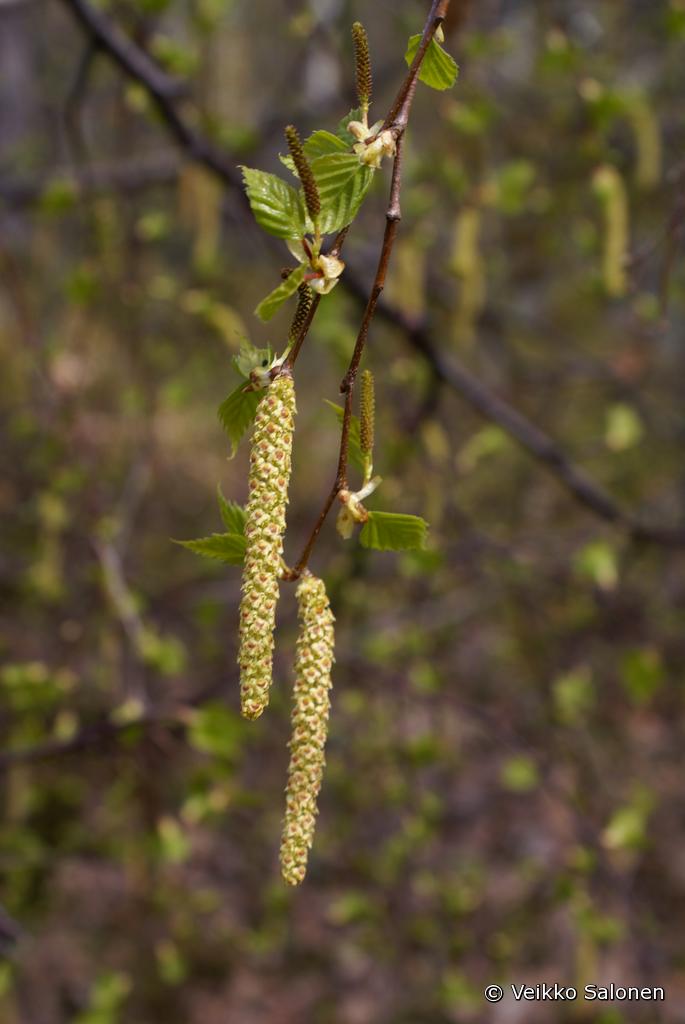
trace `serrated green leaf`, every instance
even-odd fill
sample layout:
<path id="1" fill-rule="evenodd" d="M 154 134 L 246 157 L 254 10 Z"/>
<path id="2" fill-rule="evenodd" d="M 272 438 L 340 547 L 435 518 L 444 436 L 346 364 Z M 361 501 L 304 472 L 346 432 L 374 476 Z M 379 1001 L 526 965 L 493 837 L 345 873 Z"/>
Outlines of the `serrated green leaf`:
<path id="1" fill-rule="evenodd" d="M 358 417 L 354 416 L 351 417 L 349 438 L 349 458 L 351 462 L 360 472 L 364 473 L 365 462 L 360 443 L 360 423 Z M 335 412 L 338 422 L 342 425 L 344 417 L 344 409 L 331 401 L 325 400 L 327 405 Z"/>
<path id="2" fill-rule="evenodd" d="M 295 177 L 299 177 L 292 157 L 288 154 L 279 154 L 279 160 Z"/>
<path id="3" fill-rule="evenodd" d="M 360 538 L 362 546 L 379 550 L 413 550 L 425 548 L 428 525 L 422 518 L 410 515 L 375 511 L 369 513 L 369 519 L 361 531 Z"/>
<path id="4" fill-rule="evenodd" d="M 459 67 L 453 59 L 434 38 L 430 44 L 423 61 L 418 79 L 433 88 L 442 91 L 453 87 L 458 77 Z M 411 65 L 417 53 L 422 36 L 418 33 L 410 38 L 405 56 L 407 65 Z"/>
<path id="5" fill-rule="evenodd" d="M 268 347 L 264 349 L 257 349 L 247 340 L 243 338 L 238 355 L 233 357 L 233 363 L 237 370 L 245 380 L 249 378 L 251 373 L 254 369 L 267 367 L 271 362 L 273 358 L 273 351 Z"/>
<path id="6" fill-rule="evenodd" d="M 242 506 L 230 501 L 226 500 L 219 485 L 217 488 L 217 494 L 221 517 L 224 524 L 229 534 L 244 535 L 245 531 L 246 513 Z"/>
<path id="7" fill-rule="evenodd" d="M 306 157 L 311 161 L 326 155 L 349 152 L 349 146 L 344 139 L 325 130 L 319 130 L 310 135 L 304 143 L 304 149 Z"/>
<path id="8" fill-rule="evenodd" d="M 218 417 L 231 442 L 232 450 L 230 458 L 234 457 L 241 439 L 253 423 L 262 393 L 258 391 L 245 390 L 245 385 L 241 384 L 228 397 L 220 406 L 218 410 Z"/>
<path id="9" fill-rule="evenodd" d="M 242 565 L 244 559 L 246 544 L 246 540 L 243 534 L 226 533 L 224 534 L 214 534 L 208 537 L 184 541 L 175 541 L 181 546 L 203 557 L 234 565 Z"/>
<path id="10" fill-rule="evenodd" d="M 293 187 L 276 175 L 243 166 L 242 171 L 248 198 L 257 223 L 267 232 L 277 237 L 286 239 L 302 237 L 306 229 L 306 220 L 303 203 L 299 194 Z"/>
<path id="11" fill-rule="evenodd" d="M 351 146 L 358 141 L 346 128 L 350 121 L 360 121 L 362 118 L 362 109 L 359 107 L 351 110 L 339 123 L 336 134 L 340 138 L 347 144 Z"/>
<path id="12" fill-rule="evenodd" d="M 373 181 L 373 169 L 361 163 L 356 155 L 342 152 L 320 157 L 312 161 L 311 165 L 317 184 L 321 201 L 320 225 L 322 233 L 332 233 L 351 223 L 358 211 Z"/>
<path id="13" fill-rule="evenodd" d="M 306 265 L 301 265 L 292 272 L 289 277 L 285 280 L 260 303 L 255 311 L 256 315 L 264 321 L 270 320 L 287 299 L 296 292 L 303 280 L 307 269 Z"/>

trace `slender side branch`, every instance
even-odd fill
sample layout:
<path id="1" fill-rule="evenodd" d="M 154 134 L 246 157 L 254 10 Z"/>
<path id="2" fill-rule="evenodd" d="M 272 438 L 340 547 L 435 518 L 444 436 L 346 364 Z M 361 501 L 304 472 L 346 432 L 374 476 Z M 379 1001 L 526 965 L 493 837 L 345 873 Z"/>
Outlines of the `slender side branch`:
<path id="1" fill-rule="evenodd" d="M 404 133 L 407 126 L 422 63 L 433 36 L 446 16 L 451 0 L 434 0 L 424 28 L 419 48 L 384 126 L 395 135 L 397 147 L 393 165 L 389 204 L 386 213 L 386 226 L 377 269 L 349 366 L 339 389 L 345 398 L 339 457 L 336 478 L 298 562 L 287 575 L 288 579 L 297 579 L 305 569 L 325 521 L 339 493 L 347 487 L 347 474 L 354 387 L 376 308 L 383 290 L 401 216 L 402 161 Z"/>

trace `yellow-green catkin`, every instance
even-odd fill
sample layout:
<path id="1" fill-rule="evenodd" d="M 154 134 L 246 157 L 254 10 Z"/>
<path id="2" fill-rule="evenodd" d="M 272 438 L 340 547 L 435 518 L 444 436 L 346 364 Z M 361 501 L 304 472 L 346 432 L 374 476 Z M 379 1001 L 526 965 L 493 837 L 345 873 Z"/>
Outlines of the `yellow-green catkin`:
<path id="1" fill-rule="evenodd" d="M 372 69 L 367 35 L 362 23 L 355 22 L 352 28 L 355 56 L 356 78 L 356 85 L 358 100 L 363 112 L 368 112 L 372 96 Z"/>
<path id="2" fill-rule="evenodd" d="M 273 639 L 285 526 L 294 424 L 296 410 L 294 384 L 290 374 L 282 373 L 274 380 L 258 406 L 250 462 L 249 487 L 245 531 L 247 541 L 242 580 L 242 599 L 240 609 L 239 661 L 242 715 L 250 719 L 258 718 L 268 704 L 272 673 Z"/>
<path id="3" fill-rule="evenodd" d="M 635 174 L 636 183 L 640 188 L 649 189 L 656 187 L 660 181 L 662 173 L 662 145 L 660 125 L 658 119 L 646 98 L 642 96 L 635 96 L 631 101 L 629 108 L 629 114 L 632 124 L 636 143 L 637 159 Z"/>
<path id="4" fill-rule="evenodd" d="M 375 384 L 373 375 L 370 370 L 365 370 L 361 377 L 360 429 L 360 444 L 364 465 L 364 485 L 370 482 L 373 472 L 373 453 L 375 434 Z"/>
<path id="5" fill-rule="evenodd" d="M 314 222 L 318 219 L 321 209 L 320 198 L 317 183 L 306 155 L 297 129 L 292 125 L 288 125 L 285 130 L 286 140 L 301 183 L 308 213 Z"/>
<path id="6" fill-rule="evenodd" d="M 323 581 L 308 574 L 300 581 L 297 591 L 300 627 L 296 653 L 294 700 L 285 816 L 280 853 L 282 875 L 287 883 L 294 885 L 301 883 L 306 873 L 308 853 L 313 841 L 317 811 L 317 798 L 320 790 L 325 760 L 324 750 L 326 741 L 330 702 L 331 673 L 334 657 L 334 620 Z"/>
<path id="7" fill-rule="evenodd" d="M 628 285 L 626 269 L 626 261 L 629 244 L 629 211 L 627 194 L 623 179 L 619 171 L 613 166 L 604 165 L 595 172 L 593 183 L 595 191 L 601 201 L 604 213 L 604 237 L 603 274 L 605 289 L 611 297 L 620 297 L 626 293 Z"/>
<path id="8" fill-rule="evenodd" d="M 458 344 L 471 345 L 475 339 L 477 320 L 486 302 L 486 280 L 484 262 L 481 254 L 480 245 L 482 222 L 482 212 L 478 206 L 465 206 L 459 213 L 456 221 L 453 247 L 450 268 L 460 279 L 461 283 L 455 321 L 455 338 Z"/>

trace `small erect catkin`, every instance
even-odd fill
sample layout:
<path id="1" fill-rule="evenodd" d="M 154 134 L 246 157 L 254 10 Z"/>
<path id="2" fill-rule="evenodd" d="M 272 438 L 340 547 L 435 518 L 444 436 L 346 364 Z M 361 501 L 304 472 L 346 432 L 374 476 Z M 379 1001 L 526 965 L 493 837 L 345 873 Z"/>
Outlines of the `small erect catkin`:
<path id="1" fill-rule="evenodd" d="M 305 154 L 299 134 L 294 125 L 288 125 L 285 130 L 285 134 L 289 149 L 303 188 L 307 210 L 312 220 L 316 220 L 320 214 L 321 206 L 318 188 L 312 170 Z"/>
<path id="2" fill-rule="evenodd" d="M 298 303 L 289 331 L 289 340 L 291 344 L 297 341 L 307 321 L 312 304 L 313 296 L 312 289 L 305 283 L 298 288 Z"/>
<path id="3" fill-rule="evenodd" d="M 372 454 L 374 445 L 375 423 L 375 399 L 374 378 L 371 370 L 365 370 L 361 375 L 360 445 L 362 453 L 368 456 Z"/>
<path id="4" fill-rule="evenodd" d="M 364 110 L 368 110 L 372 95 L 372 73 L 370 55 L 367 35 L 362 23 L 354 22 L 352 29 L 355 55 L 356 73 L 356 85 L 358 98 L 360 105 Z"/>
<path id="5" fill-rule="evenodd" d="M 317 811 L 317 798 L 320 790 L 325 759 L 324 754 L 330 705 L 331 670 L 334 658 L 334 620 L 323 581 L 308 574 L 302 578 L 297 590 L 300 626 L 300 632 L 297 643 L 292 736 L 290 743 L 290 760 L 286 793 L 286 809 L 280 853 L 281 870 L 285 881 L 292 885 L 301 884 L 306 872 L 308 852 L 312 845 Z"/>
<path id="6" fill-rule="evenodd" d="M 291 374 L 282 373 L 273 382 L 258 406 L 250 461 L 249 484 L 249 497 L 246 509 L 246 549 L 242 581 L 243 594 L 240 609 L 240 634 L 239 657 L 242 713 L 246 718 L 255 719 L 261 715 L 268 703 L 272 672 L 273 636 L 288 495 L 295 410 L 295 394 Z"/>

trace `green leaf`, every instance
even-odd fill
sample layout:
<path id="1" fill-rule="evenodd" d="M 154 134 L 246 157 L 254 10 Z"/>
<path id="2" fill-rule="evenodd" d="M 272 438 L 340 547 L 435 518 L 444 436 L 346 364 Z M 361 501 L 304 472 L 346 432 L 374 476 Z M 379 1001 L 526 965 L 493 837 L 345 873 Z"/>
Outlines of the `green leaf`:
<path id="1" fill-rule="evenodd" d="M 537 766 L 533 759 L 525 755 L 516 755 L 506 760 L 501 770 L 501 779 L 504 786 L 512 792 L 523 793 L 533 790 L 538 785 L 540 780 Z"/>
<path id="2" fill-rule="evenodd" d="M 346 140 L 325 130 L 321 130 L 313 133 L 302 145 L 309 162 L 322 156 L 338 153 L 349 153 L 350 145 Z M 295 177 L 299 177 L 293 158 L 288 154 L 279 154 L 279 160 Z M 351 135 L 347 134 L 350 140 L 354 141 Z"/>
<path id="3" fill-rule="evenodd" d="M 433 39 L 430 44 L 423 61 L 419 75 L 419 80 L 431 87 L 440 91 L 448 89 L 454 86 L 459 72 L 458 66 L 452 57 Z M 407 65 L 411 65 L 417 53 L 422 36 L 418 33 L 410 38 L 405 56 Z"/>
<path id="4" fill-rule="evenodd" d="M 654 648 L 648 647 L 634 649 L 627 651 L 621 660 L 621 682 L 636 705 L 646 705 L 663 685 L 665 681 L 665 674 L 659 651 Z"/>
<path id="5" fill-rule="evenodd" d="M 311 161 L 323 156 L 338 153 L 348 153 L 349 146 L 344 139 L 325 130 L 319 130 L 310 135 L 304 143 L 304 149 L 306 157 Z"/>
<path id="6" fill-rule="evenodd" d="M 299 193 L 290 185 L 275 175 L 243 166 L 242 171 L 249 202 L 258 224 L 267 232 L 277 237 L 286 239 L 303 237 L 306 229 L 306 219 L 303 205 Z"/>
<path id="7" fill-rule="evenodd" d="M 350 111 L 339 123 L 336 135 L 349 146 L 359 141 L 346 129 L 350 121 L 358 121 L 362 120 L 362 109 L 359 107 Z"/>
<path id="8" fill-rule="evenodd" d="M 349 439 L 349 457 L 351 462 L 360 472 L 364 473 L 365 462 L 360 443 L 360 421 L 355 415 L 351 416 Z M 344 415 L 344 409 L 340 406 L 330 401 L 325 400 L 327 405 L 334 411 L 340 425 L 342 426 Z"/>
<path id="9" fill-rule="evenodd" d="M 274 357 L 271 348 L 261 349 L 256 349 L 247 339 L 242 340 L 238 356 L 233 357 L 233 361 L 234 365 L 238 371 L 245 379 L 249 378 L 253 369 L 268 367 Z"/>
<path id="10" fill-rule="evenodd" d="M 596 698 L 595 687 L 590 670 L 585 666 L 580 666 L 556 678 L 553 687 L 554 702 L 557 714 L 563 723 L 570 726 L 581 724 L 593 707 Z"/>
<path id="11" fill-rule="evenodd" d="M 535 181 L 536 173 L 535 167 L 530 161 L 523 159 L 516 159 L 505 163 L 497 171 L 487 186 L 487 190 L 490 195 L 490 200 L 496 208 L 506 215 L 515 215 L 523 212 L 529 199 L 531 189 Z"/>
<path id="12" fill-rule="evenodd" d="M 279 154 L 279 160 L 295 177 L 299 177 L 297 170 L 295 166 L 293 158 L 288 154 Z"/>
<path id="13" fill-rule="evenodd" d="M 639 443 L 643 435 L 642 421 L 636 411 L 630 406 L 624 403 L 617 403 L 608 409 L 605 434 L 605 442 L 608 448 L 615 452 L 621 452 Z"/>
<path id="14" fill-rule="evenodd" d="M 422 518 L 410 515 L 375 511 L 369 513 L 369 519 L 362 529 L 360 536 L 362 546 L 379 550 L 413 550 L 425 548 L 428 525 Z"/>
<path id="15" fill-rule="evenodd" d="M 577 569 L 581 575 L 591 578 L 595 585 L 606 591 L 615 590 L 619 582 L 619 569 L 616 551 L 607 541 L 599 540 L 585 545 L 577 554 L 575 560 Z"/>
<path id="16" fill-rule="evenodd" d="M 231 458 L 235 456 L 240 441 L 253 422 L 262 394 L 258 391 L 245 390 L 245 385 L 241 383 L 218 408 L 218 417 L 231 442 L 232 447 Z"/>
<path id="17" fill-rule="evenodd" d="M 200 752 L 222 758 L 233 759 L 239 751 L 243 734 L 242 721 L 239 716 L 220 704 L 212 703 L 205 706 L 201 709 L 193 710 L 188 733 L 188 739 L 191 746 Z"/>
<path id="18" fill-rule="evenodd" d="M 157 822 L 157 833 L 161 858 L 165 861 L 172 864 L 181 864 L 190 856 L 191 845 L 190 840 L 180 824 L 171 815 L 166 815 Z M 106 1016 L 102 1015 L 93 1020 L 92 1024 L 109 1024 L 116 1019 L 112 1014 Z"/>
<path id="19" fill-rule="evenodd" d="M 179 541 L 175 542 L 196 554 L 206 558 L 234 565 L 242 565 L 244 558 L 246 543 L 244 535 L 231 533 L 215 534 L 208 537 L 185 541 Z"/>
<path id="20" fill-rule="evenodd" d="M 616 810 L 602 833 L 602 843 L 607 849 L 614 850 L 643 848 L 648 839 L 647 830 L 649 819 L 653 809 L 654 802 L 651 792 L 641 787 L 635 794 L 630 803 Z"/>
<path id="21" fill-rule="evenodd" d="M 244 535 L 245 531 L 246 514 L 243 507 L 233 502 L 227 501 L 222 493 L 220 485 L 217 486 L 217 494 L 222 521 L 226 527 L 229 534 L 233 534 Z"/>
<path id="22" fill-rule="evenodd" d="M 334 232 L 351 223 L 358 211 L 373 181 L 373 169 L 361 163 L 355 154 L 343 153 L 336 153 L 321 157 L 313 161 L 311 165 L 317 184 L 321 201 L 320 225 L 322 233 Z"/>
<path id="23" fill-rule="evenodd" d="M 259 304 L 255 311 L 256 315 L 262 320 L 267 321 L 271 319 L 282 305 L 295 293 L 303 280 L 307 269 L 306 265 L 300 265 L 275 289 Z"/>

